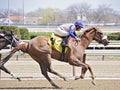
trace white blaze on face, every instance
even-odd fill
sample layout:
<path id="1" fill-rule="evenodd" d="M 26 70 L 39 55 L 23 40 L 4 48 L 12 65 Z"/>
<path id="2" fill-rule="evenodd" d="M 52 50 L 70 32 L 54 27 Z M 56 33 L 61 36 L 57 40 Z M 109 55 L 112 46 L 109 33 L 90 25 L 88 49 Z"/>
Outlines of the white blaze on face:
<path id="1" fill-rule="evenodd" d="M 107 39 L 107 36 L 104 36 L 102 39 L 102 40 Z"/>
<path id="2" fill-rule="evenodd" d="M 19 45 L 26 43 L 22 41 L 22 42 L 19 43 Z"/>

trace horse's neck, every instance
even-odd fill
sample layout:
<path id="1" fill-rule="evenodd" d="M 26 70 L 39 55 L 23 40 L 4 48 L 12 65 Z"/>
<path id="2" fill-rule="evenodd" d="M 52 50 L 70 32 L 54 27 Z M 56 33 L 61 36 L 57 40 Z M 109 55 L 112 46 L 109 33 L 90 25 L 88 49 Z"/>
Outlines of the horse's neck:
<path id="1" fill-rule="evenodd" d="M 4 43 L 0 43 L 0 50 L 4 48 L 8 45 L 7 43 L 3 42 Z"/>
<path id="2" fill-rule="evenodd" d="M 90 40 L 84 37 L 85 38 L 81 38 L 81 40 L 80 45 L 81 45 L 86 49 L 92 41 L 93 40 Z"/>

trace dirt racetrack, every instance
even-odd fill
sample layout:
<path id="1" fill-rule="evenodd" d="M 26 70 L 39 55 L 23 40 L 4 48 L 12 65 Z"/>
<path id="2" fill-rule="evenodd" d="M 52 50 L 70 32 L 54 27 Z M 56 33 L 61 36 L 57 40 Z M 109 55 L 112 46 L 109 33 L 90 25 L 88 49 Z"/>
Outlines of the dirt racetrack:
<path id="1" fill-rule="evenodd" d="M 72 77 L 72 69 L 70 65 L 63 63 L 59 63 L 61 62 L 54 61 L 53 64 L 54 69 L 61 73 L 66 77 L 70 78 L 68 81 L 69 82 L 66 82 L 59 78 L 52 75 L 50 75 L 55 83 L 61 87 L 63 88 L 59 90 L 120 90 L 120 61 L 109 61 L 105 60 L 107 61 L 87 61 L 92 67 L 94 72 L 96 76 L 96 83 L 95 87 L 91 82 L 91 80 L 89 77 L 89 72 L 86 73 L 86 79 L 82 80 L 72 80 L 75 79 L 70 77 Z M 8 68 L 11 70 L 20 77 L 21 77 L 22 81 L 20 82 L 17 81 L 17 80 L 10 78 L 12 77 L 8 75 L 3 72 L 1 72 L 1 77 L 2 77 L 0 81 L 0 90 L 36 90 L 57 90 L 59 89 L 53 89 L 51 85 L 49 83 L 45 78 L 44 79 L 42 75 L 40 72 L 38 64 L 32 61 L 11 61 L 7 63 L 6 66 Z M 76 68 L 76 75 L 79 75 L 80 73 L 80 68 Z"/>
<path id="2" fill-rule="evenodd" d="M 19 82 L 16 80 L 1 80 L 0 83 L 0 90 L 4 89 L 5 90 L 21 90 L 19 89 L 25 90 L 29 90 L 27 89 L 32 90 L 120 90 L 120 80 L 96 80 L 96 84 L 97 83 L 94 87 L 94 84 L 93 86 L 90 80 L 70 80 L 67 82 L 66 82 L 62 80 L 55 80 L 53 81 L 63 89 L 53 89 L 49 83 L 45 80 L 23 80 L 20 82 Z"/>

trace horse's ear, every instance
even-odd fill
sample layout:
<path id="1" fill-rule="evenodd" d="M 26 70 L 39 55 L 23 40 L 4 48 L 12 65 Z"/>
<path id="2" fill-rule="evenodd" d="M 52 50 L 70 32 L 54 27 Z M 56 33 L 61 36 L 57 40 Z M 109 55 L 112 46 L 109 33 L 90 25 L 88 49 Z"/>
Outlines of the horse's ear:
<path id="1" fill-rule="evenodd" d="M 10 29 L 10 32 L 13 36 L 13 33 Z"/>
<path id="2" fill-rule="evenodd" d="M 96 31 L 100 28 L 97 27 L 95 26 L 92 28 Z"/>
<path id="3" fill-rule="evenodd" d="M 7 34 L 7 33 L 4 29 L 2 32 L 3 34 Z"/>

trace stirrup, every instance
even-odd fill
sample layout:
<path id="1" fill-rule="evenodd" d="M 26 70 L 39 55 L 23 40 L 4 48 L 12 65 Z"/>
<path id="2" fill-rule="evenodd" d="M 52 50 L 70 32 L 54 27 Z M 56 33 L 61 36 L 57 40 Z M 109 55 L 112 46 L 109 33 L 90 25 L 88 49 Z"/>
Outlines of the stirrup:
<path id="1" fill-rule="evenodd" d="M 52 40 L 52 45 L 54 45 L 55 41 L 55 39 L 54 38 L 50 38 L 51 42 Z"/>
<path id="2" fill-rule="evenodd" d="M 61 43 L 63 47 L 69 47 L 67 46 L 69 45 L 64 42 Z"/>

